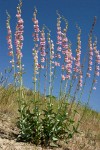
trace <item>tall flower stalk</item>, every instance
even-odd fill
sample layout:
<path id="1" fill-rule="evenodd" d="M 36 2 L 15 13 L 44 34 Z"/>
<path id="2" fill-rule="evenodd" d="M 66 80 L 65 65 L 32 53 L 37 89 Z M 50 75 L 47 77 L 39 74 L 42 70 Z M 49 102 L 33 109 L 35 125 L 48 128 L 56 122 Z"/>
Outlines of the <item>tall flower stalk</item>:
<path id="1" fill-rule="evenodd" d="M 53 66 L 54 52 L 54 44 L 50 37 L 50 31 L 48 34 L 48 42 L 50 51 L 49 56 L 50 54 L 49 58 L 50 56 L 50 63 L 49 61 L 50 65 L 50 72 L 49 70 L 50 75 L 49 78 L 50 76 L 49 81 L 49 94 L 51 97 L 52 87 L 52 77 L 53 73 L 52 70 L 54 67 Z"/>
<path id="2" fill-rule="evenodd" d="M 34 65 L 33 63 L 34 67 L 33 68 L 34 72 L 33 75 L 34 73 L 33 79 L 34 85 L 35 99 L 36 101 L 36 94 L 37 86 L 36 88 L 37 80 L 37 75 L 39 74 L 39 70 L 38 57 L 38 51 L 39 53 L 38 48 L 39 44 L 38 46 L 39 38 L 39 31 L 40 33 L 37 17 L 36 19 L 37 13 L 37 9 L 35 8 L 32 21 L 33 21 L 34 25 L 34 31 L 33 36 L 34 40 L 33 38 L 34 42 L 34 47 L 32 52 L 34 59 Z"/>
<path id="3" fill-rule="evenodd" d="M 51 39 L 49 39 L 50 37 L 50 32 L 51 32 L 48 27 L 44 24 L 43 27 L 43 37 L 44 41 L 43 46 L 43 52 L 41 52 L 42 55 L 41 56 L 43 57 L 43 61 L 42 59 L 41 63 L 45 63 L 43 67 L 45 69 L 44 78 L 44 96 L 46 100 L 47 85 L 47 81 L 48 77 L 49 70 L 48 72 L 50 63 L 49 61 L 50 59 L 50 52 L 49 54 L 50 50 L 49 52 L 50 48 L 50 42 L 46 42 Z M 46 39 L 44 31 L 46 28 L 47 32 L 47 41 Z M 52 92 L 52 89 L 51 90 Z"/>
<path id="4" fill-rule="evenodd" d="M 72 79 L 76 80 L 74 79 L 78 78 L 78 82 L 76 86 L 76 89 L 74 93 L 73 101 L 74 103 L 75 96 L 77 92 L 82 86 L 82 78 L 83 78 L 82 74 L 81 61 L 80 63 L 81 57 L 81 31 L 80 27 L 77 26 L 79 25 L 76 26 L 78 30 L 77 41 L 77 46 L 76 53 L 75 64 L 73 65 L 75 65 L 73 69 L 74 73 L 73 71 Z M 68 92 L 71 92 L 72 85 L 70 89 L 69 87 L 70 91 Z"/>
<path id="5" fill-rule="evenodd" d="M 9 51 L 9 56 L 13 57 L 12 58 L 10 61 L 13 71 L 14 75 L 14 85 L 16 88 L 16 77 L 15 72 L 16 74 L 15 66 L 15 62 L 14 53 L 12 41 L 12 33 L 10 24 L 10 20 L 11 18 L 8 12 L 6 10 L 7 17 L 6 24 L 7 30 L 7 34 L 8 34 L 6 38 L 7 38 L 8 47 Z"/>
<path id="6" fill-rule="evenodd" d="M 68 39 L 66 34 L 67 34 L 68 27 L 68 23 L 66 19 L 63 17 L 62 18 L 64 21 L 66 26 L 65 27 L 62 32 L 62 39 L 61 43 L 62 47 L 62 51 L 61 51 L 64 58 L 64 61 L 62 65 L 61 63 L 61 71 L 62 69 L 61 78 L 60 87 L 60 91 L 59 100 L 61 98 L 62 92 L 62 86 L 63 80 L 65 82 L 65 86 L 67 86 L 67 83 L 68 78 L 67 73 L 67 69 L 68 69 L 66 65 L 68 60 L 67 59 L 67 55 L 69 58 L 68 54 L 69 56 L 68 52 L 69 54 L 68 50 L 69 48 L 68 43 Z M 66 90 L 67 87 L 64 89 Z"/>
<path id="7" fill-rule="evenodd" d="M 23 42 L 24 38 L 23 35 L 24 29 L 23 31 L 24 27 L 23 22 L 24 24 L 24 22 L 21 16 L 21 13 L 22 1 L 20 0 L 20 2 L 17 8 L 17 15 L 16 13 L 17 21 L 15 35 L 15 39 L 16 51 L 17 65 L 17 69 L 18 71 L 17 72 L 18 82 L 20 90 L 22 90 L 23 82 L 23 78 L 22 78 L 24 67 L 24 65 L 22 63 L 22 55 L 23 57 L 22 52 Z"/>
<path id="8" fill-rule="evenodd" d="M 56 73 L 57 67 L 60 67 L 61 54 L 62 48 L 62 37 L 61 24 L 61 17 L 59 13 L 58 12 L 57 10 L 57 16 L 58 14 L 57 21 L 57 44 L 56 42 L 57 46 L 57 49 L 54 56 L 55 58 L 54 59 L 54 63 L 53 61 L 54 65 L 53 68 L 54 68 L 52 76 L 52 80 L 51 78 L 52 82 L 51 93 L 52 96 L 54 85 L 53 87 L 54 83 L 54 80 L 56 76 Z"/>
<path id="9" fill-rule="evenodd" d="M 45 49 L 46 51 L 46 42 L 44 28 L 45 30 L 44 26 L 40 32 L 40 43 L 39 50 L 40 54 L 39 52 L 40 56 L 40 61 L 38 65 L 39 72 L 38 70 L 39 74 L 38 81 L 38 92 L 40 91 L 40 82 L 41 70 L 46 68 L 45 67 L 46 54 Z M 38 93 L 38 94 L 39 94 L 40 93 Z"/>

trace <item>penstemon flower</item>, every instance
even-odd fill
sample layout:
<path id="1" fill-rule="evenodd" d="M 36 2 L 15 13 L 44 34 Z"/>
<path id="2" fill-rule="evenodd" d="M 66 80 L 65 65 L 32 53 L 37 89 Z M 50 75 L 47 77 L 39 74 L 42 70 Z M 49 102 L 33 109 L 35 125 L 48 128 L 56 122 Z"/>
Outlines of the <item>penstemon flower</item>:
<path id="1" fill-rule="evenodd" d="M 34 63 L 35 67 L 34 70 L 35 68 L 34 73 L 37 74 L 38 74 L 38 67 L 39 69 L 38 60 L 38 53 L 36 49 L 34 47 L 32 52 L 34 59 Z M 35 80 L 37 80 L 36 77 Z"/>
<path id="2" fill-rule="evenodd" d="M 81 41 L 80 40 L 81 30 L 78 26 L 79 32 L 77 36 L 77 45 L 76 54 L 75 63 L 75 67 L 73 69 L 74 72 L 78 73 L 80 69 L 80 62 L 81 48 Z"/>
<path id="3" fill-rule="evenodd" d="M 92 38 L 92 34 L 94 27 L 96 23 L 96 17 L 94 17 L 94 21 L 92 25 L 92 27 L 90 31 L 88 43 L 89 51 L 89 57 L 88 66 L 87 77 L 91 77 L 91 75 L 89 71 L 93 70 L 92 69 L 93 61 L 93 51 Z"/>
<path id="4" fill-rule="evenodd" d="M 54 58 L 54 44 L 50 37 L 50 31 L 48 34 L 48 38 L 47 38 L 50 50 L 50 71 L 49 75 L 50 75 L 49 88 L 49 95 L 51 95 L 52 91 L 52 80 L 53 70 L 51 70 L 55 67 L 53 66 L 54 62 L 53 60 Z"/>
<path id="5" fill-rule="evenodd" d="M 80 90 L 83 85 L 83 74 L 81 69 L 80 67 L 79 76 L 79 85 L 78 83 Z"/>
<path id="6" fill-rule="evenodd" d="M 12 60 L 10 62 L 12 66 L 12 67 L 14 70 L 14 75 L 15 73 L 15 68 L 14 61 L 15 63 L 14 58 L 14 54 L 12 42 L 12 33 L 10 25 L 10 14 L 9 16 L 8 12 L 6 12 L 7 14 L 7 19 L 6 24 L 8 36 L 7 34 L 7 40 L 9 52 L 9 56 L 13 57 L 12 58 Z"/>
<path id="7" fill-rule="evenodd" d="M 24 22 L 22 18 L 21 17 L 21 11 L 22 1 L 20 0 L 20 2 L 17 8 L 17 15 L 16 13 L 17 21 L 16 30 L 15 35 L 15 39 L 16 51 L 17 65 L 18 72 L 17 73 L 19 77 L 20 86 L 22 87 L 22 81 L 23 83 L 22 78 L 22 76 L 24 68 L 24 65 L 22 65 L 22 55 L 23 57 L 22 52 L 23 42 L 24 38 L 23 35 L 24 29 L 23 31 L 24 27 L 23 22 L 24 24 Z"/>
<path id="8" fill-rule="evenodd" d="M 41 32 L 40 30 L 40 54 L 41 58 L 39 59 L 41 59 L 41 63 L 45 63 L 45 59 L 46 53 L 45 51 L 46 47 L 46 43 L 45 36 L 44 27 Z M 44 68 L 44 65 L 42 65 L 42 68 Z"/>
<path id="9" fill-rule="evenodd" d="M 35 8 L 33 15 L 33 16 L 32 20 L 34 24 L 33 28 L 34 27 L 33 39 L 35 44 L 33 49 L 32 52 L 34 60 L 34 69 L 33 67 L 34 71 L 34 75 L 33 79 L 34 83 L 34 90 L 36 93 L 36 88 L 37 74 L 39 74 L 39 70 L 40 68 L 44 68 L 44 66 L 39 64 L 38 60 L 39 50 L 38 49 L 39 45 L 38 41 L 39 43 L 39 32 L 40 32 L 38 23 L 38 19 L 36 18 L 37 14 L 37 9 Z M 42 59 L 42 63 L 44 61 L 43 57 Z M 42 45 L 44 44 L 42 43 L 41 43 Z"/>
<path id="10" fill-rule="evenodd" d="M 96 87 L 93 87 L 93 90 L 96 90 Z"/>
<path id="11" fill-rule="evenodd" d="M 68 44 L 68 39 L 66 35 L 67 30 L 68 26 L 67 22 L 66 24 L 66 28 L 63 30 L 62 35 L 62 53 L 64 56 L 64 65 L 63 63 L 61 68 L 62 70 L 62 75 L 63 73 L 62 77 L 62 81 L 63 80 L 70 78 L 67 71 L 71 72 L 70 71 L 70 68 L 69 70 L 70 66 L 71 65 L 67 63 L 70 63 L 70 52 L 71 52 L 69 47 Z M 64 74 L 63 75 L 64 71 L 66 71 L 66 74 Z M 68 67 L 68 66 L 69 66 L 69 67 Z"/>
<path id="12" fill-rule="evenodd" d="M 54 44 L 52 40 L 51 41 L 51 58 L 50 58 L 52 61 L 53 64 L 54 54 Z"/>
<path id="13" fill-rule="evenodd" d="M 65 52 L 68 48 L 68 39 L 66 35 L 67 33 L 68 27 L 68 23 L 66 19 L 62 16 L 63 21 L 64 19 L 65 24 L 65 28 L 63 29 L 62 36 L 62 54 L 65 55 Z"/>
<path id="14" fill-rule="evenodd" d="M 97 77 L 99 77 L 100 75 L 100 53 L 97 49 L 97 39 L 95 39 L 95 42 L 93 44 L 93 49 L 95 56 L 95 64 L 96 62 L 95 69 L 95 79 L 93 81 L 94 85 L 93 89 L 94 91 L 96 89 L 96 85 L 95 85 L 97 82 L 96 76 Z"/>
<path id="15" fill-rule="evenodd" d="M 68 92 L 68 98 L 69 98 L 73 84 L 75 83 L 73 82 L 72 84 L 72 80 L 76 81 L 74 80 L 78 78 L 78 82 L 76 86 L 76 87 L 72 101 L 72 102 L 71 106 L 70 111 L 72 107 L 76 98 L 76 95 L 79 89 L 81 89 L 83 85 L 83 78 L 82 67 L 80 62 L 81 52 L 81 40 L 80 35 L 81 37 L 81 31 L 80 27 L 76 26 L 79 32 L 78 31 L 77 40 L 77 45 L 76 54 L 76 58 L 73 57 L 72 60 L 73 58 L 75 65 L 74 63 L 73 72 L 72 78 Z"/>
<path id="16" fill-rule="evenodd" d="M 66 50 L 65 55 L 65 60 L 66 64 L 65 65 L 66 75 L 66 79 L 70 79 L 70 75 L 72 72 L 72 66 L 73 60 L 71 48 L 71 47 L 70 43 L 68 46 L 68 50 Z"/>
<path id="17" fill-rule="evenodd" d="M 92 41 L 92 37 L 90 35 L 89 40 L 89 59 L 88 70 L 91 71 L 92 70 L 92 66 L 93 62 L 92 64 L 93 56 L 93 52 Z"/>
<path id="18" fill-rule="evenodd" d="M 78 74 L 78 81 L 77 88 L 80 89 L 81 89 L 81 88 L 83 84 L 83 76 L 81 64 L 80 59 L 81 61 L 81 36 L 80 38 L 81 34 L 81 30 L 80 27 L 76 26 L 79 31 L 78 35 L 77 36 L 77 44 L 76 55 L 75 62 L 75 66 L 73 70 L 76 74 L 77 75 L 74 75 L 74 76 L 76 79 Z"/>
<path id="19" fill-rule="evenodd" d="M 95 54 L 96 58 L 96 60 L 98 67 L 97 67 L 99 71 L 100 59 L 100 53 L 97 49 L 97 39 L 95 39 L 95 42 L 93 44 L 93 50 Z"/>
<path id="20" fill-rule="evenodd" d="M 39 32 L 40 32 L 37 18 L 36 17 L 37 13 L 37 9 L 35 8 L 32 20 L 34 24 L 34 34 L 33 32 L 34 41 L 37 42 L 39 41 Z M 37 46 L 38 48 L 38 44 L 36 44 Z"/>
<path id="21" fill-rule="evenodd" d="M 61 75 L 62 80 L 65 80 L 66 79 L 65 75 Z"/>
<path id="22" fill-rule="evenodd" d="M 58 18 L 57 19 L 57 54 L 56 52 L 55 56 L 57 59 L 55 62 L 55 66 L 60 66 L 60 62 L 57 61 L 60 59 L 61 59 L 62 43 L 62 37 L 61 24 L 61 18 L 59 14 L 58 13 L 57 11 Z"/>

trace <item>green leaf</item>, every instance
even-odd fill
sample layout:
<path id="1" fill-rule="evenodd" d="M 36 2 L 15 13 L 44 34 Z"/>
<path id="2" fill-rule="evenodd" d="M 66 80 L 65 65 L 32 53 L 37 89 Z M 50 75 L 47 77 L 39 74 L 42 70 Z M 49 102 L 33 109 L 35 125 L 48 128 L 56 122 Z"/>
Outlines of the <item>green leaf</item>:
<path id="1" fill-rule="evenodd" d="M 76 129 L 73 125 L 73 130 L 75 133 L 79 133 L 77 129 L 77 127 Z"/>
<path id="2" fill-rule="evenodd" d="M 68 136 L 68 138 L 72 138 L 73 136 L 74 135 L 70 133 Z"/>
<path id="3" fill-rule="evenodd" d="M 51 144 L 50 142 L 50 146 L 53 147 L 58 147 L 58 145 L 52 142 Z"/>
<path id="4" fill-rule="evenodd" d="M 55 137 L 53 137 L 52 139 L 53 141 L 57 141 L 59 140 Z"/>

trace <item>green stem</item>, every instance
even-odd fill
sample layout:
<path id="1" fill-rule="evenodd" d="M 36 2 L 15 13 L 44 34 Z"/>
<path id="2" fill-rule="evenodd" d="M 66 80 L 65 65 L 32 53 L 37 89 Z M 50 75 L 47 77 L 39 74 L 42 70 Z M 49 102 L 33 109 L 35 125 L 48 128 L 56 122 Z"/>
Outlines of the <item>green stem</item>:
<path id="1" fill-rule="evenodd" d="M 51 69 L 52 66 L 51 55 L 51 44 L 50 46 L 50 74 L 49 87 L 49 96 L 51 97 L 51 85 L 52 73 L 51 75 L 52 71 L 52 67 Z M 51 98 L 50 99 L 50 104 L 51 102 Z"/>

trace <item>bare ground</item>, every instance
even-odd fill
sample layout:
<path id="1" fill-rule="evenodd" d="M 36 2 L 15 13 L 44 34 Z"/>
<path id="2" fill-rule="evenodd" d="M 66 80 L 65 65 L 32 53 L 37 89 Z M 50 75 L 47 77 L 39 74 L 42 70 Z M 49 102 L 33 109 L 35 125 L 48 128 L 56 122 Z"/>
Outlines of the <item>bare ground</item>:
<path id="1" fill-rule="evenodd" d="M 13 115 L 15 114 L 6 113 L 8 112 L 2 112 L 4 113 L 0 113 L 0 150 L 52 150 L 50 149 L 59 150 L 100 150 L 100 136 L 98 139 L 95 132 L 90 130 L 88 131 L 90 132 L 81 131 L 80 129 L 80 134 L 75 135 L 73 139 L 71 140 L 70 140 L 69 144 L 66 144 L 61 141 L 59 141 L 59 148 L 53 148 L 55 147 L 47 148 L 43 148 L 40 146 L 36 146 L 30 143 L 18 142 L 17 143 L 16 138 L 18 134 L 18 129 L 15 124 L 14 116 Z M 98 132 L 100 132 L 99 130 Z"/>

